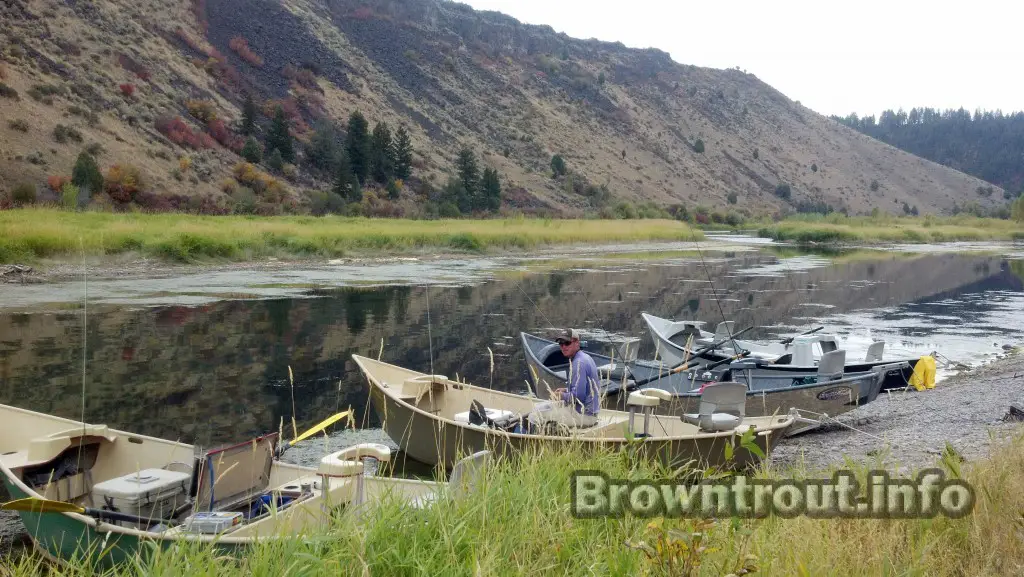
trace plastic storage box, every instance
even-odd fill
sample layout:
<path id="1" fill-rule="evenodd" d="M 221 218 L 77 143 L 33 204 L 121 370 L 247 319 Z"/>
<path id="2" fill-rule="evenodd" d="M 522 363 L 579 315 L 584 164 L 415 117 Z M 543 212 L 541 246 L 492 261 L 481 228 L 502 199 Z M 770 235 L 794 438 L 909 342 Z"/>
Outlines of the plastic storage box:
<path id="1" fill-rule="evenodd" d="M 516 414 L 511 411 L 499 409 L 485 408 L 486 416 L 500 425 L 506 422 Z M 469 423 L 470 410 L 465 412 L 454 414 L 454 421 L 462 423 Z"/>
<path id="2" fill-rule="evenodd" d="M 156 523 L 161 520 L 168 519 L 174 510 L 186 502 L 192 474 L 161 469 L 147 469 L 93 485 L 92 496 L 96 507 L 136 515 Z M 137 523 L 135 528 L 146 529 L 148 523 Z"/>
<path id="3" fill-rule="evenodd" d="M 198 512 L 186 518 L 183 524 L 184 530 L 192 533 L 211 534 L 217 534 L 240 524 L 243 519 L 243 513 L 239 512 Z"/>

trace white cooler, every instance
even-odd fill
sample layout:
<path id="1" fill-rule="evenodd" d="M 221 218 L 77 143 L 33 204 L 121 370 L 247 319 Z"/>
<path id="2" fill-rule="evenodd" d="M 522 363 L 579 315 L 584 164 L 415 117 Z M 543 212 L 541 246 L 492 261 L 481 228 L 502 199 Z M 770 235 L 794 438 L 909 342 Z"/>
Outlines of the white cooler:
<path id="1" fill-rule="evenodd" d="M 95 507 L 122 512 L 153 520 L 168 519 L 172 511 L 186 502 L 192 474 L 161 469 L 146 469 L 94 485 L 92 492 Z M 146 529 L 145 524 L 137 524 L 138 529 Z"/>
<path id="2" fill-rule="evenodd" d="M 486 415 L 492 420 L 501 425 L 516 414 L 511 411 L 498 409 L 485 408 Z M 453 420 L 460 423 L 469 423 L 470 410 L 465 412 L 455 414 Z"/>

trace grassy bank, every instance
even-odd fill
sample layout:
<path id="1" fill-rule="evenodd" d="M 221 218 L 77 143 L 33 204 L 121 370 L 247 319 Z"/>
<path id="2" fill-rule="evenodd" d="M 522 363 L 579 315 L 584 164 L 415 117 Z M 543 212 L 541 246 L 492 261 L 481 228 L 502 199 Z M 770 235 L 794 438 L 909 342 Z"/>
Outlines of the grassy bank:
<path id="1" fill-rule="evenodd" d="M 113 255 L 132 252 L 172 262 L 189 262 L 202 259 L 241 260 L 269 257 L 340 257 L 354 252 L 376 254 L 427 250 L 482 251 L 490 249 L 526 249 L 545 245 L 702 239 L 702 233 L 676 220 L 566 220 L 526 219 L 478 220 L 404 220 L 331 217 L 281 217 L 199 216 L 180 214 L 116 214 L 97 212 L 68 212 L 50 209 L 0 210 L 0 263 L 30 262 L 46 258 L 76 258 L 84 255 Z"/>
<path id="2" fill-rule="evenodd" d="M 1018 574 L 1024 563 L 1024 542 L 1019 537 L 1021 512 L 1024 508 L 1024 436 L 999 447 L 993 458 L 964 466 L 954 459 L 941 462 L 948 477 L 959 475 L 974 487 L 976 502 L 973 511 L 961 519 L 817 519 L 805 517 L 752 519 L 722 518 L 709 520 L 635 517 L 578 519 L 570 514 L 569 474 L 578 470 L 601 470 L 613 478 L 666 479 L 672 472 L 630 459 L 629 453 L 607 453 L 584 457 L 570 450 L 524 455 L 515 462 L 496 461 L 471 497 L 416 511 L 390 501 L 373 510 L 361 523 L 343 515 L 321 533 L 304 539 L 257 546 L 242 561 L 218 558 L 205 549 L 187 548 L 161 553 L 151 562 L 124 569 L 127 575 L 467 575 L 569 574 L 574 575 L 744 575 L 744 567 L 758 575 L 977 575 Z M 45 563 L 35 556 L 22 559 L 9 569 L 10 576 L 24 576 L 42 573 Z M 757 477 L 803 478 L 807 471 L 765 471 L 757 472 Z M 860 483 L 865 483 L 866 468 L 853 467 Z M 699 541 L 693 547 L 684 544 L 695 536 Z"/>
<path id="3" fill-rule="evenodd" d="M 909 242 L 913 243 L 930 242 L 1002 240 L 1024 240 L 1024 223 L 1007 220 L 967 216 L 941 217 L 926 216 L 922 217 L 846 217 L 840 214 L 832 214 L 827 216 L 813 215 L 801 215 L 760 227 L 758 235 L 782 241 L 807 242 Z"/>

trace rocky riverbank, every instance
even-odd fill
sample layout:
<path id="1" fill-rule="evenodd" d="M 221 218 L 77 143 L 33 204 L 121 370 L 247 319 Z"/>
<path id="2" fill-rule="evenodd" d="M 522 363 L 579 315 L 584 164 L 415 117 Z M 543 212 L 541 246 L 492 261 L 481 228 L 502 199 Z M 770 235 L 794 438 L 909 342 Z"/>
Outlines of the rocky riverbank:
<path id="1" fill-rule="evenodd" d="M 772 456 L 777 467 L 802 466 L 811 471 L 842 465 L 847 459 L 905 474 L 911 470 L 935 464 L 948 445 L 961 457 L 969 461 L 988 456 L 992 441 L 1021 433 L 1022 425 L 1009 413 L 1012 405 L 1024 409 L 1024 353 L 1019 349 L 989 364 L 942 380 L 932 389 L 919 392 L 913 389 L 883 393 L 874 401 L 840 416 L 817 430 L 781 442 Z"/>

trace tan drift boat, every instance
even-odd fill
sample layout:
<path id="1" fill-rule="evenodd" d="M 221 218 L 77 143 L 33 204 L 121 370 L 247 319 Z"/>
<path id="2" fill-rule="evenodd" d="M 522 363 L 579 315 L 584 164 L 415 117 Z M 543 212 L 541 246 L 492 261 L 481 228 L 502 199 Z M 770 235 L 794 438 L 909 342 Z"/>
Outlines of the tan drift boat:
<path id="1" fill-rule="evenodd" d="M 456 496 L 466 485 L 462 482 L 448 491 L 448 483 L 363 475 L 363 460 L 368 457 L 388 462 L 391 450 L 386 445 L 366 443 L 325 455 L 316 469 L 280 462 L 277 432 L 232 446 L 202 452 L 195 446 L 47 415 L 0 404 L 0 472 L 12 500 L 1 507 L 17 511 L 34 545 L 45 556 L 59 562 L 75 559 L 106 568 L 153 553 L 152 543 L 164 548 L 186 542 L 207 543 L 226 554 L 241 555 L 248 545 L 264 539 L 296 538 L 314 532 L 337 517 L 391 498 L 421 507 L 444 496 Z M 473 481 L 490 456 L 482 452 L 467 459 L 452 474 L 452 481 Z M 288 447 L 319 430 L 329 419 L 288 443 Z"/>
<path id="2" fill-rule="evenodd" d="M 451 380 L 444 376 L 426 374 L 357 355 L 352 356 L 368 380 L 371 404 L 382 421 L 385 432 L 412 458 L 431 465 L 441 464 L 449 468 L 462 456 L 486 449 L 496 455 L 507 455 L 530 446 L 562 446 L 575 450 L 592 450 L 599 447 L 622 448 L 633 442 L 638 450 L 671 466 L 690 464 L 736 468 L 756 463 L 770 452 L 796 422 L 795 410 L 783 415 L 751 417 L 711 414 L 685 422 L 680 417 L 652 414 L 658 403 L 671 397 L 662 391 L 648 390 L 634 394 L 629 411 L 601 410 L 596 424 L 581 428 L 538 426 L 555 403 L 536 398 L 491 390 Z"/>

